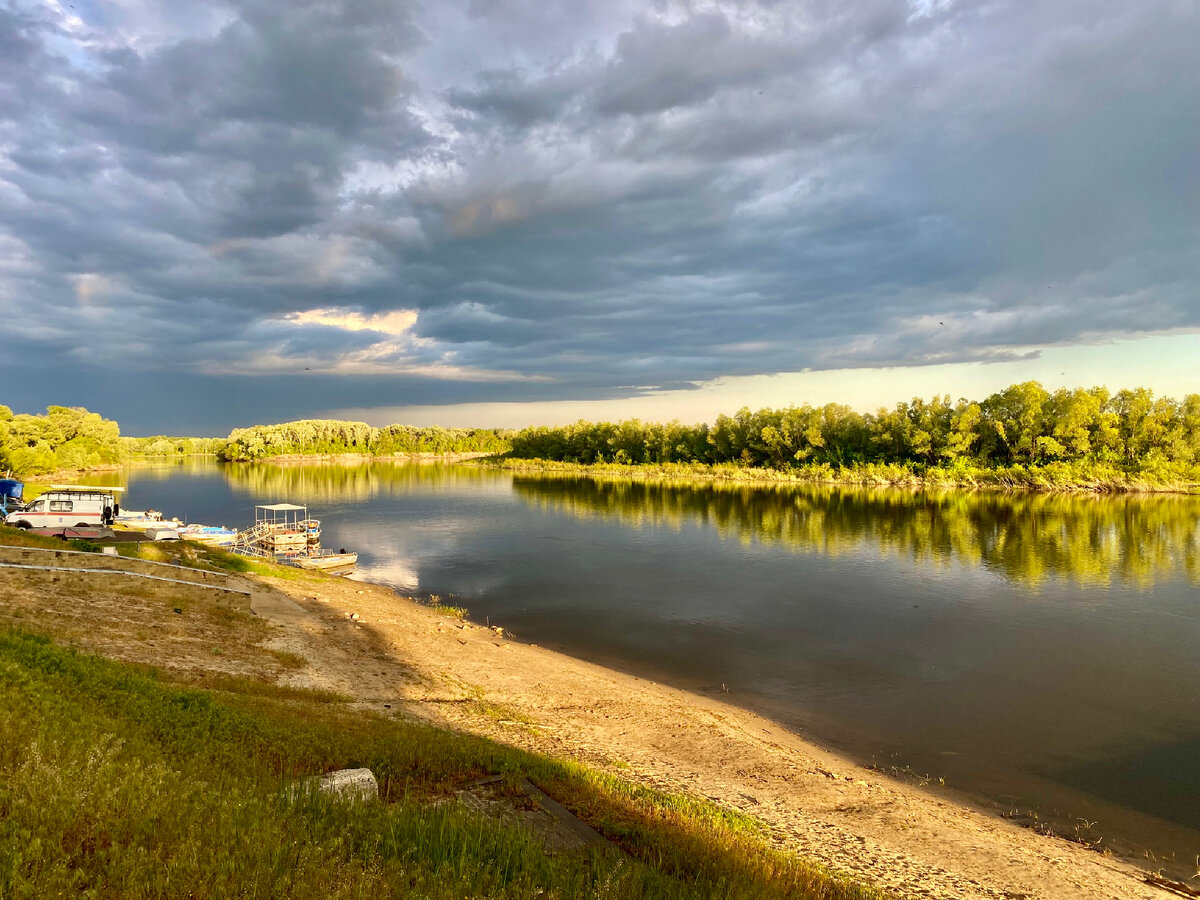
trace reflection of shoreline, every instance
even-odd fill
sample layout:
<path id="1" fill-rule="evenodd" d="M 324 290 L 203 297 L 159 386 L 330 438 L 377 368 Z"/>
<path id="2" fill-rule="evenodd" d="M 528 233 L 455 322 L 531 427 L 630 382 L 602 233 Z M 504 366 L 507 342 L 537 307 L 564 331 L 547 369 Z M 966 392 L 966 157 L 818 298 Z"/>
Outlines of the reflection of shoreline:
<path id="1" fill-rule="evenodd" d="M 215 467 L 236 489 L 259 496 L 292 502 L 323 503 L 366 502 L 375 497 L 404 491 L 417 484 L 450 480 L 478 482 L 491 475 L 484 470 L 466 466 L 457 466 L 439 457 L 413 458 L 351 458 L 343 456 L 329 460 L 317 458 L 298 458 L 252 462 L 228 462 Z"/>
<path id="2" fill-rule="evenodd" d="M 445 462 L 453 462 L 483 458 L 494 454 L 483 452 L 442 453 L 424 452 L 414 452 L 383 455 L 342 453 L 338 454 L 286 454 L 264 457 L 252 460 L 221 460 L 226 464 L 279 464 L 320 462 L 328 464 L 337 463 L 352 465 L 374 462 L 417 462 L 422 461 Z"/>
<path id="3" fill-rule="evenodd" d="M 1036 586 L 1057 575 L 1092 587 L 1121 582 L 1146 588 L 1165 578 L 1181 576 L 1200 584 L 1200 501 L 1193 497 L 979 492 L 951 490 L 918 491 L 901 488 L 790 484 L 697 483 L 585 477 L 545 473 L 513 473 L 513 492 L 525 502 L 570 514 L 578 519 L 608 518 L 636 528 L 649 526 L 679 529 L 689 522 L 714 528 L 722 536 L 838 556 L 869 546 L 923 563 L 980 565 L 1013 581 Z"/>

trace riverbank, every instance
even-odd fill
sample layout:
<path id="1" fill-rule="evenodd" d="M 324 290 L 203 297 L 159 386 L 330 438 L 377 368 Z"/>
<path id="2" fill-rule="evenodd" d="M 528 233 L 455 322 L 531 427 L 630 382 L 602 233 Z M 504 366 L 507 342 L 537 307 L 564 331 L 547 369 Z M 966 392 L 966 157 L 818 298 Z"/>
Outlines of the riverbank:
<path id="1" fill-rule="evenodd" d="M 291 605 L 285 594 L 230 572 L 267 571 L 310 589 L 334 581 L 185 544 L 121 548 L 157 562 L 124 562 L 127 571 L 86 571 L 89 553 L 64 555 L 56 541 L 3 531 L 6 590 L 0 597 L 0 809 L 0 895 L 17 898 L 97 892 L 101 896 L 150 892 L 161 896 L 418 897 L 500 897 L 721 898 L 885 900 L 879 893 L 771 848 L 758 825 L 706 801 L 668 797 L 568 761 L 550 759 L 458 730 L 435 727 L 391 703 L 382 709 L 358 695 L 286 686 L 287 673 L 328 666 L 324 653 L 310 658 L 277 647 Z M 379 781 L 380 804 L 350 805 L 295 790 L 300 780 L 332 769 L 369 767 Z M 166 559 L 183 566 L 164 570 L 179 582 L 143 576 Z M 402 683 L 414 673 L 397 659 L 389 674 Z M 580 818 L 603 830 L 603 837 L 582 828 Z"/>
<path id="2" fill-rule="evenodd" d="M 459 453 L 351 454 L 286 454 L 254 460 L 259 463 L 289 465 L 316 463 L 352 465 L 387 461 L 461 462 L 503 471 L 642 480 L 756 485 L 811 484 L 905 488 L 915 490 L 982 490 L 1042 493 L 1116 494 L 1200 494 L 1200 482 L 1193 471 L 1185 477 L 1168 474 L 1126 473 L 1113 466 L 1065 463 L 1031 467 L 1015 466 L 996 469 L 964 467 L 915 469 L 899 464 L 871 463 L 840 467 L 825 464 L 784 469 L 703 463 L 626 464 L 618 463 L 577 463 L 553 460 L 517 458 L 482 452 Z M 36 486 L 75 481 L 89 474 L 114 472 L 131 465 L 149 466 L 197 457 L 214 458 L 213 454 L 196 454 L 190 457 L 136 458 L 117 465 L 60 471 L 31 477 L 30 484 Z"/>
<path id="3" fill-rule="evenodd" d="M 915 489 L 954 489 L 1106 494 L 1145 493 L 1200 494 L 1200 481 L 1181 477 L 1125 473 L 1114 467 L 1064 463 L 1033 467 L 1016 466 L 997 469 L 967 468 L 944 469 L 935 467 L 919 471 L 900 464 L 862 464 L 845 467 L 818 465 L 783 469 L 703 463 L 629 464 L 615 463 L 582 463 L 488 455 L 471 463 L 505 471 L 669 481 L 728 482 L 743 484 L 839 484 L 851 486 L 900 487 Z"/>
<path id="4" fill-rule="evenodd" d="M 283 686 L 347 695 L 359 709 L 387 716 L 401 715 L 557 758 L 573 759 L 632 785 L 715 804 L 762 826 L 769 847 L 813 859 L 906 898 L 1150 898 L 1165 895 L 1145 883 L 1139 869 L 1068 842 L 1044 836 L 859 767 L 814 746 L 770 721 L 718 700 L 669 688 L 511 640 L 498 631 L 404 599 L 380 586 L 286 571 L 245 580 L 255 624 L 212 622 L 203 629 L 199 616 L 173 614 L 170 597 L 131 599 L 104 595 L 66 574 L 12 591 L 0 611 L 8 620 L 61 632 L 82 647 L 119 659 L 165 666 L 198 683 L 234 676 L 266 679 Z"/>

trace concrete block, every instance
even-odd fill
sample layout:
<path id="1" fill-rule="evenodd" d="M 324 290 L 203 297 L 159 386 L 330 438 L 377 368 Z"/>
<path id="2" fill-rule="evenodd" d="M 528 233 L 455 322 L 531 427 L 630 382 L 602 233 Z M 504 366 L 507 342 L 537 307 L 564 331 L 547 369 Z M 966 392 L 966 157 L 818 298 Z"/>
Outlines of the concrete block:
<path id="1" fill-rule="evenodd" d="M 312 780 L 318 790 L 352 801 L 364 801 L 377 800 L 379 796 L 378 782 L 369 768 L 338 770 Z"/>

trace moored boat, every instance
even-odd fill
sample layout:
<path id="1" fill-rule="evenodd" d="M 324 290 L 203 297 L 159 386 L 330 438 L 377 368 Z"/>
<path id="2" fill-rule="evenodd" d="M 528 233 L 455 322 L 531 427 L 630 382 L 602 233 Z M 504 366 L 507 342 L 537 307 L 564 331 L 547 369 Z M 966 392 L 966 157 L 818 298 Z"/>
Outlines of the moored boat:
<path id="1" fill-rule="evenodd" d="M 319 546 L 321 533 L 321 529 L 320 520 L 309 518 L 300 521 L 298 524 L 304 531 L 306 535 L 309 546 Z"/>
<path id="2" fill-rule="evenodd" d="M 233 536 L 232 551 L 243 555 L 270 558 L 276 561 L 304 568 L 338 571 L 348 570 L 356 564 L 358 553 L 341 550 L 324 549 L 320 547 L 321 525 L 319 520 L 309 517 L 306 506 L 287 503 L 255 505 L 255 525 Z"/>
<path id="3" fill-rule="evenodd" d="M 124 510 L 114 516 L 114 524 L 131 528 L 158 524 L 163 522 L 163 514 L 154 510 L 139 511 L 135 510 Z"/>
<path id="4" fill-rule="evenodd" d="M 233 544 L 237 536 L 236 530 L 226 528 L 222 526 L 209 526 L 198 524 L 191 524 L 178 528 L 179 536 L 183 539 L 197 542 L 212 546 L 229 546 Z"/>
<path id="5" fill-rule="evenodd" d="M 302 568 L 327 570 L 348 568 L 356 565 L 358 556 L 357 552 L 335 551 L 328 549 L 316 550 L 290 557 L 286 560 Z"/>

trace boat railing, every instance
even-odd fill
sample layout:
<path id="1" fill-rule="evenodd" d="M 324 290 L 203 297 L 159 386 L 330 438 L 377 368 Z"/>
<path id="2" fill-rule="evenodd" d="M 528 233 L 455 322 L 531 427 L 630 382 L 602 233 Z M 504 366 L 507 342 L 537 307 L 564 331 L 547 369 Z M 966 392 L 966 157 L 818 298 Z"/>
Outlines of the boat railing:
<path id="1" fill-rule="evenodd" d="M 267 559 L 274 559 L 274 554 L 264 549 L 253 544 L 235 544 L 230 551 L 238 555 Z"/>

